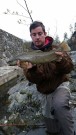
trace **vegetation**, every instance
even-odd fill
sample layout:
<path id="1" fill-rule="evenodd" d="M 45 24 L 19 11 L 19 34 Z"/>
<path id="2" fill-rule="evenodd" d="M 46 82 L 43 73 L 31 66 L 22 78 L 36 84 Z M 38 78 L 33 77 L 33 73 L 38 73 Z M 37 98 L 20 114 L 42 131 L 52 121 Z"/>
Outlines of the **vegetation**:
<path id="1" fill-rule="evenodd" d="M 33 23 L 33 19 L 31 15 L 32 11 L 29 10 L 26 0 L 24 0 L 25 6 L 23 6 L 17 1 L 19 0 L 16 0 L 19 5 L 27 12 L 27 16 L 26 17 L 23 13 L 21 14 L 17 12 L 19 11 L 14 11 L 10 12 L 12 11 L 8 9 L 3 13 L 6 14 L 17 15 L 21 17 L 24 17 L 23 21 L 20 17 L 20 19 L 18 21 L 19 24 L 28 25 L 27 23 L 27 19 L 30 19 Z M 73 27 L 71 23 L 69 27 L 69 28 L 71 35 L 69 39 L 68 35 L 67 31 L 66 33 L 66 30 L 63 36 L 63 41 L 67 42 L 71 47 L 71 44 L 76 44 L 76 23 L 75 21 L 74 25 Z M 57 44 L 61 43 L 60 42 L 60 40 L 58 34 L 57 33 L 55 37 L 54 37 L 56 45 Z M 24 45 L 24 50 L 27 49 L 28 49 L 28 44 L 30 47 L 30 42 L 27 42 L 25 46 Z M 48 35 L 49 35 L 50 29 L 49 27 L 48 31 Z M 57 30 L 57 25 L 56 28 Z"/>

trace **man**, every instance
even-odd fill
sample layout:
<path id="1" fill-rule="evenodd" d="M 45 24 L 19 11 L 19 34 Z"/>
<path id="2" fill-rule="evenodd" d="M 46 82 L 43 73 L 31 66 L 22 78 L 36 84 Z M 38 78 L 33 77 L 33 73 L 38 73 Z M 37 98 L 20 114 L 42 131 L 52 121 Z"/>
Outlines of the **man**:
<path id="1" fill-rule="evenodd" d="M 69 88 L 69 81 L 67 76 L 68 72 L 69 74 L 73 68 L 72 60 L 66 52 L 56 52 L 56 53 L 59 58 L 57 61 L 35 65 L 29 62 L 26 62 L 24 67 L 23 69 L 26 77 L 30 82 L 35 83 L 39 92 L 42 93 L 43 97 L 42 99 L 44 103 L 44 110 L 45 122 L 48 132 L 48 134 L 52 135 L 57 133 L 59 135 L 74 135 L 73 122 L 71 111 L 69 104 L 70 95 Z M 36 21 L 34 21 L 30 26 L 30 35 L 32 39 L 32 41 L 31 48 L 35 50 L 48 51 L 52 50 L 57 48 L 57 46 L 53 45 L 53 38 L 46 35 L 45 27 L 42 22 Z M 19 62 L 20 66 L 22 65 Z"/>

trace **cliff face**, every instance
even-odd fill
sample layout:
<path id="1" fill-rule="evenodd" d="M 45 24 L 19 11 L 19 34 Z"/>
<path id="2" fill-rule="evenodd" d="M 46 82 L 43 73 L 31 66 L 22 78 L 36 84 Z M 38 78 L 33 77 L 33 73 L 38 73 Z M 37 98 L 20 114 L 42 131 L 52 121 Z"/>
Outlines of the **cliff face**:
<path id="1" fill-rule="evenodd" d="M 16 55 L 23 52 L 23 48 L 24 42 L 23 40 L 7 32 L 0 29 L 0 66 L 6 65 L 5 64 L 7 60 L 8 59 L 14 56 L 15 55 Z"/>

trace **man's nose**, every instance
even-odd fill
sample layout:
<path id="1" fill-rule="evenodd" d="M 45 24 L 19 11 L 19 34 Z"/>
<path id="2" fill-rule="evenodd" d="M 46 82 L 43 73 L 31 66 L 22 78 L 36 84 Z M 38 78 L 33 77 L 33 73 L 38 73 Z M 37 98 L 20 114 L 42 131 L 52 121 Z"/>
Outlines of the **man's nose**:
<path id="1" fill-rule="evenodd" d="M 36 34 L 36 38 L 39 38 L 39 36 L 40 35 Z"/>

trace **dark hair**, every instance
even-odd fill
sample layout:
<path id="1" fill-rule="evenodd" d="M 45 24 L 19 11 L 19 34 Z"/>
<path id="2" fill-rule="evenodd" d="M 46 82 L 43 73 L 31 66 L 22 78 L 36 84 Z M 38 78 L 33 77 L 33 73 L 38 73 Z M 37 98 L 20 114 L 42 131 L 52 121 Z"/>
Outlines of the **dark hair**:
<path id="1" fill-rule="evenodd" d="M 43 31 L 44 31 L 45 34 L 45 27 L 42 22 L 36 21 L 34 21 L 30 26 L 29 30 L 30 30 L 31 33 L 31 30 L 36 28 L 37 27 L 41 26 Z"/>

